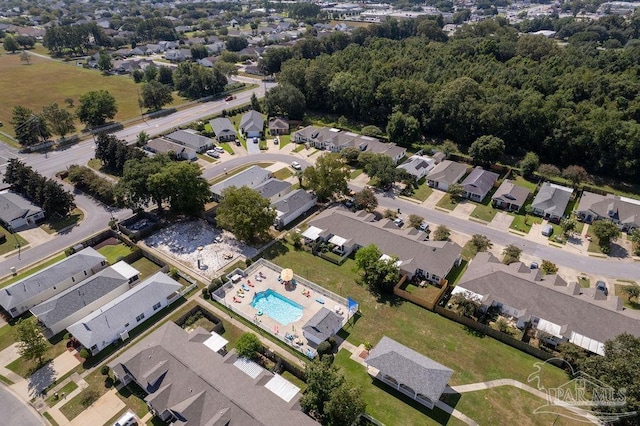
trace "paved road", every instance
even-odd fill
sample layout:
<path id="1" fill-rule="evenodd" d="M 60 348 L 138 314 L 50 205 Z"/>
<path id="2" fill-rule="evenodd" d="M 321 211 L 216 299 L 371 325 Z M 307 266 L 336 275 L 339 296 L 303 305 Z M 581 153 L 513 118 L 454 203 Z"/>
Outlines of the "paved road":
<path id="1" fill-rule="evenodd" d="M 48 423 L 27 403 L 18 398 L 12 391 L 0 382 L 0 412 L 5 421 L 2 422 L 3 424 L 25 426 L 46 426 Z"/>

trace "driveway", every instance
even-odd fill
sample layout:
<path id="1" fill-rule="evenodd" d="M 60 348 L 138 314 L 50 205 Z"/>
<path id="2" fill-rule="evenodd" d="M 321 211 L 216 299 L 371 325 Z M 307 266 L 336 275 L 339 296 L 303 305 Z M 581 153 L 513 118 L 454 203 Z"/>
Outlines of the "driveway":
<path id="1" fill-rule="evenodd" d="M 124 402 L 118 398 L 116 389 L 114 388 L 101 397 L 93 404 L 70 422 L 70 425 L 74 426 L 103 425 L 121 411 L 125 406 Z"/>
<path id="2" fill-rule="evenodd" d="M 259 148 L 259 143 L 255 143 L 253 142 L 253 138 L 247 138 L 246 144 L 247 146 L 247 151 L 249 155 L 254 154 L 258 154 L 261 152 Z"/>
<path id="3" fill-rule="evenodd" d="M 432 209 L 434 209 L 437 203 L 445 196 L 446 192 L 438 190 L 434 190 L 429 196 L 422 204 L 425 208 Z"/>
<path id="4" fill-rule="evenodd" d="M 504 230 L 508 232 L 510 226 L 514 219 L 514 217 L 506 213 L 502 212 L 498 212 L 488 226 L 490 226 L 497 229 Z"/>
<path id="5" fill-rule="evenodd" d="M 46 388 L 58 378 L 63 376 L 76 367 L 80 363 L 70 351 L 65 351 L 51 362 L 48 363 L 34 373 L 27 379 L 13 385 L 11 387 L 15 392 L 24 397 L 30 399 L 42 392 L 42 390 Z"/>
<path id="6" fill-rule="evenodd" d="M 455 208 L 452 213 L 454 215 L 463 219 L 467 219 L 475 209 L 478 205 L 466 200 L 459 203 Z"/>

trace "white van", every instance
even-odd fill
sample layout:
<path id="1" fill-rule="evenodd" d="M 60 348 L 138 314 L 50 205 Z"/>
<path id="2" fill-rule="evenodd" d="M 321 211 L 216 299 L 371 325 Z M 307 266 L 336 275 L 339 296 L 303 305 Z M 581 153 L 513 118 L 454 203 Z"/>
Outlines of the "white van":
<path id="1" fill-rule="evenodd" d="M 135 414 L 130 411 L 128 411 L 122 415 L 113 425 L 114 426 L 132 426 L 137 425 L 137 419 L 135 415 Z"/>

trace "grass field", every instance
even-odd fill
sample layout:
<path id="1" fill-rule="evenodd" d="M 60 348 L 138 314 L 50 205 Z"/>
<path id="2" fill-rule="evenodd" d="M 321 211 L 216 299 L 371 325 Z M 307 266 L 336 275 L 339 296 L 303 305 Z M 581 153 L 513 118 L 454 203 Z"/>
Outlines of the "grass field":
<path id="1" fill-rule="evenodd" d="M 433 189 L 427 184 L 424 178 L 418 181 L 418 186 L 410 197 L 421 201 L 425 201 L 433 192 Z"/>
<path id="2" fill-rule="evenodd" d="M 140 272 L 139 280 L 142 280 L 147 278 L 159 271 L 161 268 L 159 265 L 144 257 L 143 257 L 138 260 L 132 263 L 131 266 Z"/>
<path id="3" fill-rule="evenodd" d="M 20 272 L 14 276 L 9 278 L 5 280 L 0 283 L 0 288 L 5 287 L 22 279 L 59 261 L 66 257 L 65 253 L 60 253 L 53 256 L 47 260 L 33 267 L 26 270 Z"/>
<path id="4" fill-rule="evenodd" d="M 58 397 L 54 394 L 53 394 L 46 399 L 46 402 L 49 407 L 51 407 L 58 403 L 63 394 L 68 395 L 79 387 L 75 382 L 71 380 L 61 388 L 57 391 Z"/>
<path id="5" fill-rule="evenodd" d="M 0 121 L 4 122 L 3 132 L 14 135 L 14 129 L 10 122 L 12 117 L 12 110 L 15 105 L 25 106 L 37 112 L 41 111 L 42 107 L 54 102 L 58 103 L 61 107 L 66 108 L 65 97 L 74 99 L 76 108 L 80 96 L 90 91 L 101 89 L 109 91 L 116 99 L 118 110 L 114 120 L 121 121 L 133 118 L 140 115 L 137 92 L 140 87 L 130 77 L 122 76 L 103 76 L 100 72 L 76 66 L 74 62 L 67 63 L 31 56 L 31 64 L 27 65 L 20 61 L 20 54 L 2 54 L 0 58 L 0 85 L 5 102 L 0 104 Z M 174 106 L 186 102 L 174 93 Z M 78 130 L 84 127 L 79 121 L 75 124 Z"/>
<path id="6" fill-rule="evenodd" d="M 130 247 L 122 243 L 114 245 L 106 245 L 97 250 L 101 254 L 106 257 L 108 262 L 112 265 L 117 262 L 119 258 L 126 256 L 132 252 Z"/>
<path id="7" fill-rule="evenodd" d="M 448 193 L 446 193 L 435 206 L 451 211 L 455 209 L 458 204 L 457 202 L 453 201 Z"/>
<path id="8" fill-rule="evenodd" d="M 538 224 L 542 224 L 542 218 L 536 216 L 525 214 L 524 215 L 520 214 L 514 214 L 514 219 L 510 225 L 510 229 L 522 232 L 527 233 L 531 230 L 531 228 L 534 223 Z"/>
<path id="9" fill-rule="evenodd" d="M 49 234 L 53 234 L 72 226 L 74 226 L 83 220 L 84 216 L 83 211 L 77 208 L 70 212 L 68 216 L 58 220 L 49 220 L 41 225 L 39 227 Z"/>
<path id="10" fill-rule="evenodd" d="M 640 304 L 638 300 L 633 301 L 629 299 L 629 297 L 624 289 L 630 285 L 614 283 L 615 291 L 615 295 L 624 301 L 624 307 L 635 310 L 640 310 Z"/>
<path id="11" fill-rule="evenodd" d="M 15 340 L 13 332 L 13 328 L 9 324 L 0 327 L 0 351 L 8 347 L 13 344 Z"/>
<path id="12" fill-rule="evenodd" d="M 471 214 L 470 217 L 476 218 L 487 222 L 491 222 L 495 216 L 498 210 L 489 205 L 478 204 Z"/>
<path id="13" fill-rule="evenodd" d="M 355 282 L 359 274 L 354 270 L 355 262 L 349 258 L 341 267 L 302 251 L 297 251 L 290 245 L 279 243 L 270 248 L 264 256 L 277 264 L 291 268 L 301 276 L 343 296 L 350 296 L 360 303 L 361 316 L 356 319 L 355 326 L 348 325 L 344 333 L 348 341 L 356 345 L 366 342 L 377 343 L 384 334 L 455 370 L 450 384 L 461 384 L 501 378 L 511 378 L 525 382 L 532 371 L 537 359 L 488 337 L 483 337 L 467 331 L 463 326 L 408 302 L 394 301 L 379 301 L 367 290 Z M 548 385 L 556 385 L 565 382 L 565 375 L 562 370 L 550 367 L 544 369 L 543 380 Z"/>
<path id="14" fill-rule="evenodd" d="M 284 180 L 294 175 L 289 167 L 285 167 L 285 168 L 280 169 L 273 173 L 273 177 L 277 179 Z"/>
<path id="15" fill-rule="evenodd" d="M 17 249 L 17 243 L 22 247 L 26 246 L 29 242 L 26 240 L 17 233 L 12 234 L 5 228 L 0 225 L 0 233 L 3 233 L 5 236 L 5 241 L 0 244 L 0 256 Z"/>

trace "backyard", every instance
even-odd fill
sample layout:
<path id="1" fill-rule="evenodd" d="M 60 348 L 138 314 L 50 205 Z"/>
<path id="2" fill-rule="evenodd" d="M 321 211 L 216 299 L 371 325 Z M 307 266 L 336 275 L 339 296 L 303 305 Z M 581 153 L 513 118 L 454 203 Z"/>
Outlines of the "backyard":
<path id="1" fill-rule="evenodd" d="M 130 265 L 140 272 L 140 277 L 139 275 L 140 280 L 146 279 L 160 270 L 161 266 L 153 262 L 146 257 L 142 257 Z"/>
<path id="2" fill-rule="evenodd" d="M 632 301 L 629 297 L 627 293 L 625 292 L 625 288 L 635 284 L 631 282 L 626 282 L 622 283 L 614 283 L 615 289 L 615 296 L 618 296 L 624 303 L 624 307 L 630 309 L 636 310 L 640 310 L 640 302 L 637 298 Z"/>
<path id="3" fill-rule="evenodd" d="M 107 258 L 107 261 L 112 265 L 117 262 L 121 258 L 133 252 L 130 247 L 121 242 L 120 242 L 116 244 L 111 244 L 105 245 L 97 249 L 98 252 Z"/>

